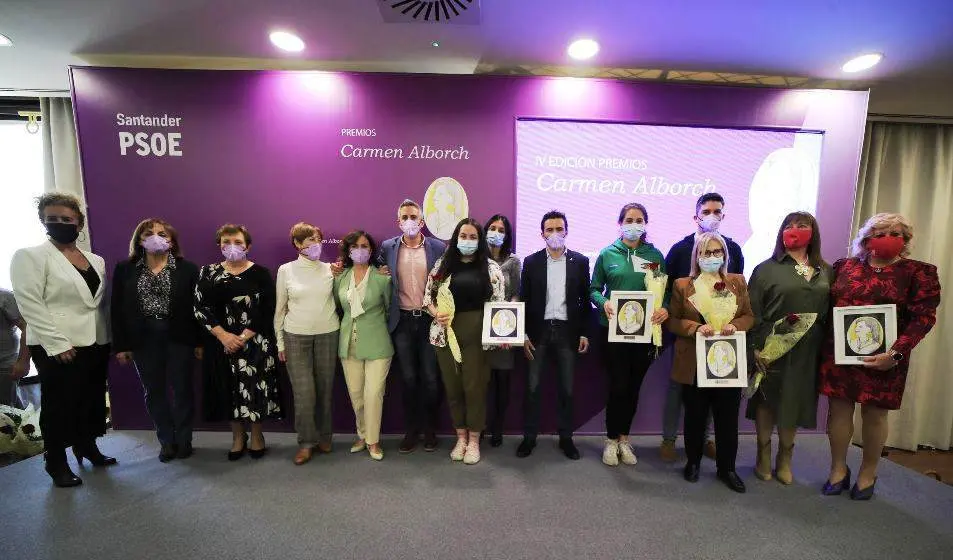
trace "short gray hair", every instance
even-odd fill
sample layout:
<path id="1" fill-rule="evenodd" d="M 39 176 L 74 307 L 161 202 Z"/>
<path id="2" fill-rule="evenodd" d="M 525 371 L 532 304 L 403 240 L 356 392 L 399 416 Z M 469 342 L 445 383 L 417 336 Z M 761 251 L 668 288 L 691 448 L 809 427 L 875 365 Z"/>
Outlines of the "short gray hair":
<path id="1" fill-rule="evenodd" d="M 411 199 L 407 198 L 402 201 L 398 208 L 398 218 L 400 214 L 400 209 L 404 207 L 409 206 L 415 207 L 419 211 L 423 211 L 418 203 Z"/>

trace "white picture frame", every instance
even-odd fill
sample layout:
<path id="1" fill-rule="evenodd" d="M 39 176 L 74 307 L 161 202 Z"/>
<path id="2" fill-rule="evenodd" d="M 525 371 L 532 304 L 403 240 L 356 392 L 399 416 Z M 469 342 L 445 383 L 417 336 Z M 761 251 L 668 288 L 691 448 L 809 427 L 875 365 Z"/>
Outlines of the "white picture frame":
<path id="1" fill-rule="evenodd" d="M 747 351 L 746 333 L 739 331 L 732 335 L 718 335 L 707 337 L 696 333 L 696 350 L 697 382 L 698 388 L 748 388 Z"/>
<path id="2" fill-rule="evenodd" d="M 525 338 L 525 304 L 521 302 L 488 302 L 484 307 L 482 334 L 482 344 L 487 345 L 523 345 Z"/>
<path id="3" fill-rule="evenodd" d="M 649 291 L 613 291 L 610 297 L 610 301 L 615 311 L 609 319 L 608 342 L 637 343 L 652 343 L 652 330 L 651 317 L 655 309 L 655 295 Z"/>
<path id="4" fill-rule="evenodd" d="M 897 339 L 897 313 L 895 304 L 883 304 L 879 305 L 833 307 L 835 358 L 835 365 L 863 365 L 863 358 L 887 352 Z"/>

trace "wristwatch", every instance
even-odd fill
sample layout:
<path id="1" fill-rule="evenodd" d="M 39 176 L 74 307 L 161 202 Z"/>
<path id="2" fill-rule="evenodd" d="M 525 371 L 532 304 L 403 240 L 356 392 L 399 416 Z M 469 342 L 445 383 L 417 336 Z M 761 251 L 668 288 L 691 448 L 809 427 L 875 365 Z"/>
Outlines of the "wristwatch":
<path id="1" fill-rule="evenodd" d="M 904 359 L 904 355 L 900 352 L 893 350 L 892 350 L 888 352 L 895 362 L 900 362 Z"/>

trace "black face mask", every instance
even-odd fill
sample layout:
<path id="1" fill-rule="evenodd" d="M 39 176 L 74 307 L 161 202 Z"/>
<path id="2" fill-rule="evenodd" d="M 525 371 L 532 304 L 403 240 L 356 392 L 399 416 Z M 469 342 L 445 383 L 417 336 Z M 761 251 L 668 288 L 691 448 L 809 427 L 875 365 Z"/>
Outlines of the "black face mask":
<path id="1" fill-rule="evenodd" d="M 72 243 L 78 238 L 79 232 L 78 226 L 75 224 L 59 223 L 46 223 L 45 226 L 48 234 L 50 238 L 58 243 L 65 245 L 68 245 Z"/>

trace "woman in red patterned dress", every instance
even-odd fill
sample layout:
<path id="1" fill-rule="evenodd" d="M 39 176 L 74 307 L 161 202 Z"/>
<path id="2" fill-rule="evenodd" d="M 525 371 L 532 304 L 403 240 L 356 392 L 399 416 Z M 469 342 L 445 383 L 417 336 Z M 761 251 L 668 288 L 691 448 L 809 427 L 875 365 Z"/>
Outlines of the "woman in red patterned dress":
<path id="1" fill-rule="evenodd" d="M 862 405 L 863 462 L 850 495 L 854 500 L 869 500 L 873 495 L 878 462 L 887 437 L 887 411 L 900 408 L 911 351 L 933 327 L 940 298 L 940 287 L 936 266 L 907 258 L 913 233 L 911 225 L 899 214 L 882 213 L 873 216 L 861 227 L 853 243 L 852 258 L 839 260 L 834 265 L 834 278 L 831 290 L 831 304 L 836 307 L 867 305 L 895 304 L 897 309 L 897 340 L 886 352 L 864 358 L 862 366 L 834 365 L 833 340 L 828 341 L 820 374 L 820 393 L 829 397 L 828 432 L 832 456 L 831 475 L 821 491 L 825 495 L 836 495 L 850 487 L 850 471 L 847 465 L 847 450 L 853 435 L 853 415 L 856 403 Z"/>

